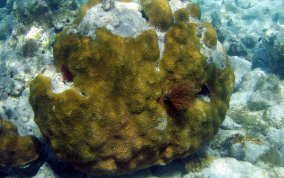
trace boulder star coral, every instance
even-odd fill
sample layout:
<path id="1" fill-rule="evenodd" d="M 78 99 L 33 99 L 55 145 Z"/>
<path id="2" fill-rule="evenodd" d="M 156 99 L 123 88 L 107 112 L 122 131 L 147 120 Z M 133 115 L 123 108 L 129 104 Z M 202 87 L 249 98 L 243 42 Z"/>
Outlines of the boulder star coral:
<path id="1" fill-rule="evenodd" d="M 137 35 L 128 37 L 118 35 L 105 27 L 96 28 L 95 39 L 81 34 L 64 31 L 58 36 L 54 46 L 54 55 L 56 67 L 60 71 L 61 66 L 66 66 L 72 75 L 75 89 L 69 89 L 61 93 L 56 93 L 52 91 L 51 79 L 39 74 L 31 83 L 30 103 L 35 113 L 35 120 L 43 134 L 47 139 L 59 159 L 71 163 L 75 169 L 94 175 L 107 174 L 123 174 L 128 173 L 157 164 L 163 165 L 176 158 L 182 158 L 194 153 L 200 148 L 202 144 L 210 140 L 216 133 L 224 118 L 229 105 L 229 99 L 233 89 L 234 75 L 226 56 L 224 68 L 220 69 L 209 58 L 202 54 L 203 42 L 201 36 L 196 33 L 201 28 L 206 32 L 206 27 L 200 23 L 183 20 L 173 24 L 169 23 L 161 28 L 165 35 L 164 49 L 162 53 L 159 42 L 160 37 L 154 27 L 150 27 Z M 171 19 L 149 17 L 150 21 L 149 25 L 159 28 L 159 24 L 166 24 L 158 20 L 170 22 L 174 13 L 170 12 L 166 15 Z M 156 4 L 150 5 L 156 1 L 141 1 L 143 8 L 156 7 L 158 12 L 164 11 Z M 210 101 L 197 97 L 201 95 L 205 85 L 210 93 Z M 105 13 L 114 13 L 116 9 L 127 3 L 118 1 L 115 8 Z M 145 9 L 146 15 L 155 16 L 153 9 Z M 97 4 L 89 10 L 100 8 L 102 4 Z M 213 40 L 212 44 L 218 43 L 215 37 Z M 179 111 L 173 113 L 166 108 Z M 141 14 L 141 22 L 145 20 Z M 203 38 L 209 40 L 210 35 Z M 83 23 L 85 17 L 80 17 Z M 87 9 L 86 15 L 91 14 Z M 160 0 L 167 4 L 167 0 Z M 211 50 L 218 50 L 216 46 Z M 160 102 L 162 97 L 165 102 Z M 150 20 L 155 19 L 155 23 Z"/>

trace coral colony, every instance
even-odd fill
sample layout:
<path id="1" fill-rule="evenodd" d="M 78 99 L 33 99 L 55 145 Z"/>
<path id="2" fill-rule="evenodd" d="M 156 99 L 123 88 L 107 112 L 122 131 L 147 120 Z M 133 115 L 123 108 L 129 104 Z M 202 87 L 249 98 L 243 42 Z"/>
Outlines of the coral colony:
<path id="1" fill-rule="evenodd" d="M 50 144 L 58 158 L 71 164 L 76 169 L 93 175 L 108 174 L 125 174 L 157 164 L 164 165 L 176 158 L 185 157 L 196 152 L 203 144 L 211 139 L 216 133 L 225 116 L 234 81 L 234 75 L 226 56 L 223 68 L 219 68 L 201 53 L 202 43 L 206 44 L 211 50 L 215 50 L 217 43 L 216 31 L 207 23 L 199 22 L 200 14 L 198 6 L 193 3 L 187 8 L 180 9 L 173 14 L 167 0 L 142 0 L 141 5 L 150 25 L 165 33 L 165 48 L 161 57 L 158 41 L 158 36 L 154 28 L 147 30 L 134 37 L 125 37 L 114 34 L 105 27 L 96 28 L 95 39 L 74 33 L 61 32 L 58 36 L 54 46 L 54 57 L 57 68 L 62 71 L 65 80 L 73 82 L 75 89 L 69 89 L 57 94 L 52 92 L 51 79 L 39 74 L 31 83 L 30 103 L 35 113 L 35 120 L 44 136 L 49 140 Z M 210 101 L 205 101 L 195 95 L 201 92 L 203 85 L 210 91 Z M 87 8 L 92 8 L 98 1 L 92 1 L 81 9 L 81 15 L 87 15 Z M 204 33 L 197 35 L 198 28 L 204 29 Z M 80 23 L 84 17 L 80 17 L 75 23 Z"/>
<path id="2" fill-rule="evenodd" d="M 52 79 L 41 74 L 31 81 L 29 101 L 35 114 L 34 119 L 40 130 L 59 160 L 69 163 L 76 169 L 92 175 L 113 174 L 125 174 L 155 165 L 164 165 L 176 158 L 183 158 L 196 152 L 215 135 L 225 117 L 234 85 L 234 74 L 227 56 L 217 40 L 217 35 L 211 24 L 199 21 L 201 14 L 198 6 L 194 3 L 189 3 L 187 7 L 181 8 L 173 12 L 168 0 L 141 0 L 141 13 L 138 17 L 148 28 L 132 36 L 120 35 L 105 27 L 97 27 L 93 33 L 87 29 L 94 29 L 90 20 L 97 20 L 88 17 L 94 9 L 102 8 L 99 0 L 92 0 L 82 7 L 78 18 L 74 21 L 75 30 L 64 30 L 57 35 L 53 50 L 54 62 L 58 72 L 62 73 L 64 82 L 71 83 L 75 86 L 60 93 L 53 92 Z M 10 142 L 17 143 L 22 153 L 15 152 L 13 159 L 7 160 L 0 160 L 0 167 L 25 165 L 34 161 L 40 157 L 39 141 L 31 137 L 19 137 L 14 126 L 5 121 L 1 121 L 0 137 Z M 15 149 L 1 141 L 0 144 L 1 154 L 7 154 Z M 113 13 L 108 9 L 118 6 L 127 6 L 131 1 L 116 1 L 116 6 L 107 8 L 107 13 Z M 113 25 L 114 28 L 123 28 L 134 21 L 123 22 Z M 204 100 L 203 94 L 210 98 Z M 132 30 L 128 26 L 125 30 Z"/>

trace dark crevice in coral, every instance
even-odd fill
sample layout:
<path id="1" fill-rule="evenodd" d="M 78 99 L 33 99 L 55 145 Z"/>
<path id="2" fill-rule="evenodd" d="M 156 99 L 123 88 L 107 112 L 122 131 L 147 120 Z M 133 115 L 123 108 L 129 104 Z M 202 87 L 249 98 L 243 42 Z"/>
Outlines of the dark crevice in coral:
<path id="1" fill-rule="evenodd" d="M 72 82 L 73 80 L 73 75 L 70 71 L 67 66 L 63 65 L 61 67 L 61 72 L 63 76 L 63 80 L 68 82 Z"/>
<path id="2" fill-rule="evenodd" d="M 39 158 L 25 165 L 17 166 L 12 166 L 4 167 L 0 166 L 0 177 L 7 177 L 5 176 L 14 177 L 31 177 L 35 176 L 45 161 L 47 156 L 42 145 L 41 146 L 41 152 Z"/>
<path id="3" fill-rule="evenodd" d="M 210 100 L 211 97 L 210 92 L 210 91 L 206 85 L 202 85 L 201 90 L 201 91 L 196 94 L 195 93 L 196 98 L 198 98 L 202 100 L 204 100 L 204 98 L 208 98 Z"/>
<path id="4" fill-rule="evenodd" d="M 202 85 L 201 90 L 201 91 L 196 94 L 196 96 L 203 95 L 211 97 L 210 96 L 210 91 L 206 85 Z"/>
<path id="5" fill-rule="evenodd" d="M 48 159 L 47 162 L 57 176 L 60 177 L 64 178 L 71 177 L 82 178 L 86 178 L 87 176 L 86 174 L 76 170 L 72 167 L 72 165 L 65 162 L 60 161 L 56 159 Z"/>
<path id="6" fill-rule="evenodd" d="M 184 164 L 182 159 L 175 159 L 170 163 L 166 165 L 161 166 L 159 165 L 153 166 L 149 168 L 150 171 L 152 176 L 165 177 L 172 177 L 168 175 L 171 175 L 173 176 L 173 173 L 178 172 L 179 172 L 183 175 L 187 173 L 186 168 L 185 170 Z"/>
<path id="7" fill-rule="evenodd" d="M 57 34 L 61 32 L 62 32 L 63 28 L 54 28 L 54 32 Z"/>
<path id="8" fill-rule="evenodd" d="M 144 10 L 141 11 L 142 17 L 143 18 L 147 21 L 149 21 L 149 17 L 146 15 Z"/>

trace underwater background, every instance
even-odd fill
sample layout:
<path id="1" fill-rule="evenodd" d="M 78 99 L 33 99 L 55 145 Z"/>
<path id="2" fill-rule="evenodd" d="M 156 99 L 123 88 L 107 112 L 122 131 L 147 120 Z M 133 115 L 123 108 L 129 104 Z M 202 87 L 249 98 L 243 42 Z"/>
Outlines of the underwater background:
<path id="1" fill-rule="evenodd" d="M 47 140 L 43 137 L 40 129 L 34 119 L 35 109 L 31 107 L 30 90 L 31 82 L 39 73 L 52 78 L 52 89 L 55 94 L 74 87 L 72 82 L 73 76 L 65 66 L 57 67 L 58 63 L 54 62 L 54 49 L 58 34 L 62 34 L 66 30 L 93 38 L 97 28 L 105 26 L 115 34 L 125 37 L 137 36 L 150 28 L 159 28 L 159 26 L 149 27 L 147 11 L 142 13 L 139 0 L 131 2 L 125 2 L 106 0 L 99 7 L 94 16 L 86 17 L 79 23 L 74 23 L 82 13 L 82 6 L 88 0 L 0 0 L 0 132 L 0 177 L 18 176 L 22 177 L 217 177 L 284 177 L 284 33 L 284 0 L 169 0 L 170 8 L 174 11 L 191 3 L 195 3 L 199 5 L 201 13 L 201 20 L 211 23 L 215 29 L 218 37 L 217 50 L 209 54 L 214 64 L 220 68 L 225 65 L 221 62 L 215 62 L 214 57 L 219 57 L 218 50 L 223 48 L 218 45 L 221 44 L 225 48 L 235 75 L 233 92 L 230 99 L 226 115 L 215 137 L 201 146 L 198 152 L 185 158 L 175 159 L 167 165 L 160 166 L 156 165 L 124 175 L 111 175 L 95 176 L 73 169 L 71 165 L 57 159 Z M 159 38 L 167 26 L 157 30 L 160 50 L 167 47 L 161 47 L 164 41 Z M 3 133 L 17 137 L 11 141 L 7 140 Z M 16 160 L 18 164 L 11 163 L 17 154 L 23 157 Z M 62 47 L 65 53 L 71 53 L 72 50 Z M 4 150 L 11 147 L 9 154 L 5 155 Z M 5 160 L 9 160 L 9 156 L 12 161 L 5 165 Z M 25 136 L 29 135 L 34 137 L 21 137 L 18 135 Z M 143 19 L 135 21 L 135 17 Z M 17 153 L 21 147 L 22 153 Z M 87 11 L 90 15 L 94 11 Z M 158 127 L 165 127 L 161 123 Z M 193 19 L 196 24 L 200 22 Z M 11 121 L 9 124 L 3 121 Z M 75 134 L 75 128 L 71 128 Z M 117 21 L 114 17 L 119 17 Z M 210 47 L 210 42 L 206 45 Z"/>

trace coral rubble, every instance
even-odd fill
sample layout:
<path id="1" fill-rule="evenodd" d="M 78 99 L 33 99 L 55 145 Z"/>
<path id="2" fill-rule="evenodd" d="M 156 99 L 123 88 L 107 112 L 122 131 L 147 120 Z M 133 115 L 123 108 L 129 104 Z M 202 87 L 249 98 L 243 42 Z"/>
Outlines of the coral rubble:
<path id="1" fill-rule="evenodd" d="M 131 172 L 157 164 L 163 165 L 176 158 L 181 158 L 194 153 L 214 136 L 225 117 L 234 83 L 234 75 L 226 56 L 223 69 L 220 68 L 201 52 L 202 42 L 217 48 L 217 40 L 216 33 L 211 26 L 184 20 L 188 15 L 186 11 L 175 15 L 178 21 L 174 24 L 174 17 L 167 0 L 159 0 L 164 6 L 150 0 L 141 1 L 143 9 L 149 18 L 149 24 L 165 32 L 165 42 L 163 54 L 160 56 L 159 35 L 152 27 L 133 37 L 124 37 L 114 34 L 105 27 L 96 28 L 95 39 L 80 34 L 63 32 L 59 34 L 54 46 L 54 54 L 55 62 L 58 72 L 64 66 L 70 73 L 75 88 L 66 90 L 61 93 L 53 93 L 51 79 L 40 74 L 31 82 L 29 99 L 35 114 L 35 121 L 38 125 L 42 133 L 47 139 L 59 159 L 72 164 L 74 168 L 93 175 L 108 174 L 123 174 Z M 197 34 L 198 28 L 204 28 L 203 38 Z"/>

